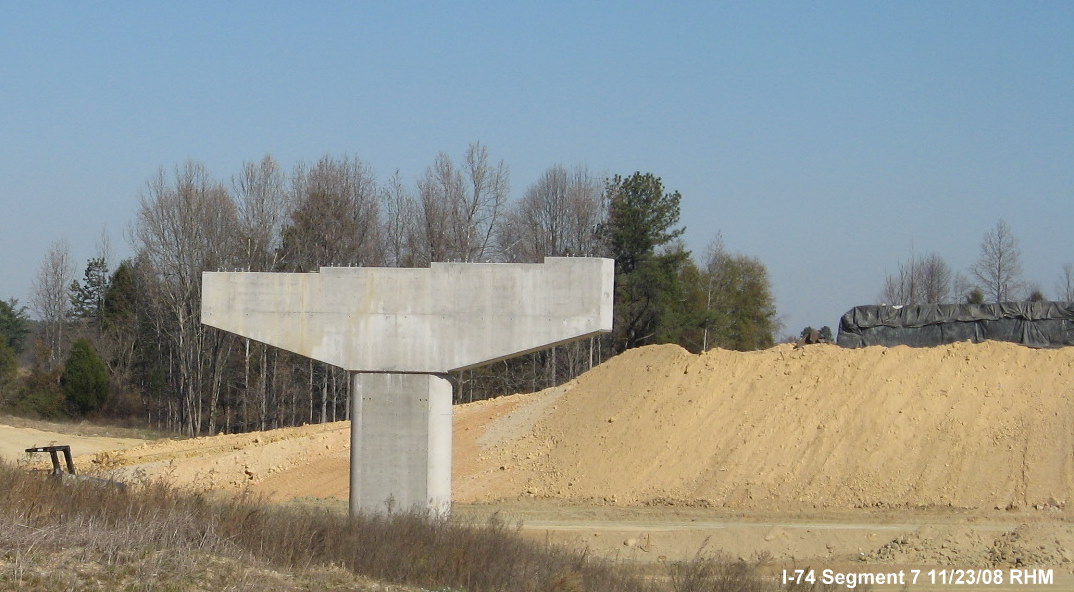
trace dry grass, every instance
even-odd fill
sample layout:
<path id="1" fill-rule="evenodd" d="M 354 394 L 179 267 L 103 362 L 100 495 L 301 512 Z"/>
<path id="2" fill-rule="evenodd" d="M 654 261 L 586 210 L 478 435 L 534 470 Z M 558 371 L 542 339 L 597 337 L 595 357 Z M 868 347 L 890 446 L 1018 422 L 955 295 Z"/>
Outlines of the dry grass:
<path id="1" fill-rule="evenodd" d="M 495 518 L 482 525 L 457 524 L 434 516 L 411 513 L 380 514 L 348 518 L 330 510 L 266 505 L 247 499 L 210 500 L 196 494 L 179 491 L 160 481 L 133 485 L 124 490 L 88 481 L 47 479 L 0 461 L 0 589 L 43 591 L 78 590 L 181 591 L 221 590 L 280 591 L 314 590 L 483 592 L 488 591 L 549 592 L 615 591 L 636 592 L 764 591 L 778 589 L 752 565 L 699 555 L 691 562 L 673 564 L 666 577 L 656 580 L 639 576 L 631 566 L 594 560 L 585 553 L 523 540 L 514 529 Z"/>

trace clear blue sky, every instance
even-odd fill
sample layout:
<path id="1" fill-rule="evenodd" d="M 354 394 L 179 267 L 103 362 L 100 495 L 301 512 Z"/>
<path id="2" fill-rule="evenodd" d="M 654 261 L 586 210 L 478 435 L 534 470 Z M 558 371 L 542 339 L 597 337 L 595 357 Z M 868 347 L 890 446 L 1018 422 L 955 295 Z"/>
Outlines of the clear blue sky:
<path id="1" fill-rule="evenodd" d="M 1074 262 L 1074 2 L 703 2 L 689 3 L 129 2 L 1 2 L 0 6 L 0 250 L 0 297 L 29 302 L 30 287 L 50 243 L 62 238 L 70 243 L 79 275 L 105 227 L 119 257 L 131 254 L 126 236 L 145 183 L 158 169 L 197 159 L 226 181 L 246 162 L 270 153 L 287 167 L 327 155 L 361 157 L 383 180 L 397 170 L 412 183 L 442 150 L 460 158 L 467 144 L 478 139 L 510 166 L 515 197 L 552 164 L 584 164 L 598 174 L 652 172 L 682 194 L 687 243 L 698 255 L 719 231 L 729 249 L 757 257 L 767 265 L 787 333 L 807 325 L 836 327 L 840 315 L 854 305 L 875 302 L 885 276 L 912 253 L 938 252 L 960 271 L 976 260 L 981 236 L 1003 217 L 1021 242 L 1025 275 L 1052 295 L 1063 264 Z"/>

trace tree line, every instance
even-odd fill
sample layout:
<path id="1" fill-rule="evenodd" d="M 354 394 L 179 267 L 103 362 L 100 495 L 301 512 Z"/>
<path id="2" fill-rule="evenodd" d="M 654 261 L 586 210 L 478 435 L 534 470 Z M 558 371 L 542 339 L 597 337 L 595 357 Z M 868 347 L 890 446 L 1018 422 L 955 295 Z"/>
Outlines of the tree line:
<path id="1" fill-rule="evenodd" d="M 288 172 L 270 156 L 246 164 L 227 182 L 214 177 L 202 163 L 190 162 L 156 173 L 141 194 L 130 235 L 134 256 L 111 268 L 106 244 L 86 264 L 81 278 L 75 278 L 67 244 L 57 240 L 46 255 L 34 284 L 31 305 L 39 320 L 36 340 L 29 341 L 27 308 L 12 300 L 0 304 L 0 398 L 0 405 L 23 413 L 51 416 L 92 414 L 125 417 L 189 435 L 262 429 L 349 418 L 349 382 L 345 371 L 200 324 L 202 271 L 311 272 L 323 266 L 423 267 L 433 262 L 539 262 L 548 256 L 599 256 L 615 258 L 616 293 L 613 333 L 455 374 L 456 398 L 463 401 L 541 389 L 564 382 L 626 348 L 673 342 L 696 352 L 716 347 L 746 350 L 771 346 L 778 327 L 767 272 L 760 260 L 730 252 L 716 239 L 699 261 L 683 246 L 679 192 L 666 190 L 661 179 L 648 172 L 601 179 L 582 167 L 551 166 L 515 200 L 511 200 L 508 165 L 492 159 L 484 145 L 474 142 L 459 161 L 444 152 L 410 185 L 397 172 L 384 182 L 360 159 L 325 157 L 312 164 L 301 163 Z M 10 360 L 32 347 L 30 368 L 17 377 Z M 103 396 L 98 389 L 102 367 L 108 384 Z M 64 378 L 73 365 L 80 375 Z"/>
<path id="2" fill-rule="evenodd" d="M 1017 301 L 1039 301 L 1047 299 L 1040 285 L 1026 279 L 1022 274 L 1021 253 L 1018 241 L 1005 221 L 1001 220 L 985 233 L 980 244 L 978 258 L 965 273 L 958 272 L 949 265 L 943 257 L 934 252 L 920 258 L 914 255 L 899 264 L 898 271 L 885 277 L 883 287 L 878 297 L 879 303 L 892 305 L 964 303 L 978 304 Z M 1074 265 L 1066 264 L 1055 286 L 1055 300 L 1074 303 Z"/>

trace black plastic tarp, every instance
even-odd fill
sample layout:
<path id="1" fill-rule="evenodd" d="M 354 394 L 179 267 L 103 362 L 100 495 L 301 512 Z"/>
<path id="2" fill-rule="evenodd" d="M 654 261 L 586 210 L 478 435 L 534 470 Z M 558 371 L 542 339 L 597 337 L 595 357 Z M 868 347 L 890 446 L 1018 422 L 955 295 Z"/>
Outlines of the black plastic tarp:
<path id="1" fill-rule="evenodd" d="M 1011 341 L 1033 347 L 1056 347 L 1074 345 L 1074 302 L 1011 302 L 998 304 L 926 305 L 907 305 L 903 306 L 875 305 L 855 307 L 842 316 L 837 341 L 842 347 L 855 348 L 873 345 L 926 347 L 961 341 L 981 342 L 987 340 Z"/>

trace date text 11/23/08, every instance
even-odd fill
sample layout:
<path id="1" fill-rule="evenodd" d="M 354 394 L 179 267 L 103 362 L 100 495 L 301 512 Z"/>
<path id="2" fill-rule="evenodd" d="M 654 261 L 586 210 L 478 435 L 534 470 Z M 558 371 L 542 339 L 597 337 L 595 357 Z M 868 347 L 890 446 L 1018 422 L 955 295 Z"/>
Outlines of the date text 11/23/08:
<path id="1" fill-rule="evenodd" d="M 1050 585 L 1054 583 L 1053 569 L 1043 569 L 909 569 L 886 572 L 842 572 L 830 569 L 818 570 L 808 569 L 795 569 L 782 571 L 782 584 L 816 584 L 840 585 L 852 590 L 860 585 L 896 585 L 911 586 L 916 584 L 985 586 L 990 585 Z"/>

